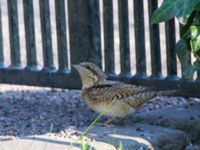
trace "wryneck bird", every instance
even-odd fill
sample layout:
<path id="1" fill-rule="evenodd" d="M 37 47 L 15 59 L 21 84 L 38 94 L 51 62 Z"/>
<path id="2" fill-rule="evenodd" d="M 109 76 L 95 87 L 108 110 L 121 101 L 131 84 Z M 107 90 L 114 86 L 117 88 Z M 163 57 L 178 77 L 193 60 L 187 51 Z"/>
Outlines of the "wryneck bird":
<path id="1" fill-rule="evenodd" d="M 82 83 L 82 90 L 81 94 L 83 98 L 86 102 L 90 108 L 99 113 L 103 111 L 110 105 L 110 106 L 107 111 L 106 109 L 105 116 L 106 116 L 114 118 L 119 117 L 123 118 L 127 115 L 131 114 L 138 110 L 144 103 L 157 96 L 166 96 L 175 95 L 173 94 L 177 91 L 173 90 L 165 91 L 154 91 L 150 88 L 142 86 L 139 86 L 127 84 L 120 82 L 107 80 L 107 75 L 97 66 L 92 63 L 87 62 L 83 62 L 81 63 L 73 66 L 78 72 L 80 76 Z"/>

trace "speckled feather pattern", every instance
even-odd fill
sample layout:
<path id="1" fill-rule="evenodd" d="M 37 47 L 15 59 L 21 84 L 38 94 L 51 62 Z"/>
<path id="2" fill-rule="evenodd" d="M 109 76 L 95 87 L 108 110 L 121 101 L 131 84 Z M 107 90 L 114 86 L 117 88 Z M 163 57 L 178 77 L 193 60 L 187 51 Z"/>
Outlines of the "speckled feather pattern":
<path id="1" fill-rule="evenodd" d="M 140 108 L 143 104 L 154 97 L 158 96 L 159 95 L 169 95 L 173 93 L 174 92 L 170 93 L 172 91 L 160 91 L 162 92 L 148 91 L 151 89 L 140 86 L 137 86 L 120 83 L 114 82 L 114 83 L 98 85 L 95 85 L 89 88 L 83 89 L 82 94 L 82 96 L 90 107 L 94 110 L 98 112 L 100 112 L 110 103 L 114 100 L 115 100 L 111 107 L 106 114 L 107 116 L 118 117 L 123 117 L 134 112 Z"/>
<path id="2" fill-rule="evenodd" d="M 132 85 L 114 81 L 106 80 L 106 76 L 104 72 L 99 68 L 93 64 L 89 63 L 85 62 L 87 63 L 82 63 L 77 67 L 75 67 L 79 73 L 81 78 L 83 87 L 82 92 L 82 96 L 91 109 L 92 109 L 97 112 L 101 112 L 102 111 L 111 103 L 112 103 L 111 107 L 108 110 L 105 115 L 112 117 L 123 117 L 129 114 L 133 113 L 141 107 L 144 103 L 153 98 L 157 96 L 172 95 L 177 91 L 171 90 L 173 91 L 152 91 L 152 89 L 147 87 Z"/>

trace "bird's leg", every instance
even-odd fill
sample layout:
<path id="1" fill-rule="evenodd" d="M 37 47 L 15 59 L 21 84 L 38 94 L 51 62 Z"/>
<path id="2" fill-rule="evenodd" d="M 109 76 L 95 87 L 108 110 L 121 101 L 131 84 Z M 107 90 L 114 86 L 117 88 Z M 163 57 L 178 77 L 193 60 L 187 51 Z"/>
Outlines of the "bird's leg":
<path id="1" fill-rule="evenodd" d="M 122 125 L 123 127 L 124 123 L 124 118 L 117 118 L 113 117 L 111 118 L 110 118 L 103 123 L 104 126 L 111 127 L 114 125 Z"/>
<path id="2" fill-rule="evenodd" d="M 109 127 L 113 127 L 112 122 L 113 122 L 115 118 L 114 117 L 110 117 L 112 118 L 109 118 L 105 121 L 101 123 L 98 123 L 98 125 L 103 126 Z"/>
<path id="3" fill-rule="evenodd" d="M 113 120 L 113 124 L 120 125 L 120 126 L 124 126 L 125 124 L 125 119 L 120 117 L 121 118 L 115 118 L 115 120 Z"/>
<path id="4" fill-rule="evenodd" d="M 109 119 L 105 121 L 104 124 L 108 124 L 107 125 L 113 122 L 115 119 L 114 117 L 110 117 L 112 118 L 107 118 Z"/>

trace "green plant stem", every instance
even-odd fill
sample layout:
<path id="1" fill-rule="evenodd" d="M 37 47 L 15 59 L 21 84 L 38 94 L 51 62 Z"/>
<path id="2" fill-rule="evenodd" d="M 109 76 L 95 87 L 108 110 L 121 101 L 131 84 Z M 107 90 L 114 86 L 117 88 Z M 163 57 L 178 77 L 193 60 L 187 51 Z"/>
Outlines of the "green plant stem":
<path id="1" fill-rule="evenodd" d="M 78 138 L 75 142 L 75 143 L 79 141 L 79 140 L 83 140 L 84 137 L 88 132 L 97 122 L 108 110 L 110 107 L 111 109 L 112 104 L 117 100 L 115 99 L 113 99 L 111 103 L 105 107 L 106 108 L 102 111 L 100 113 L 92 122 L 84 131 L 81 135 L 80 138 Z M 72 148 L 73 144 L 69 147 L 69 149 L 68 150 Z"/>
<path id="2" fill-rule="evenodd" d="M 81 138 L 86 135 L 84 134 L 88 134 L 87 133 L 96 123 L 104 114 L 103 110 L 93 121 L 85 130 L 81 135 Z"/>
<path id="3" fill-rule="evenodd" d="M 81 138 L 84 137 L 87 133 L 96 123 L 107 111 L 112 105 L 115 101 L 114 99 L 110 104 L 106 107 L 105 108 L 92 122 L 84 131 L 81 135 L 80 139 Z"/>

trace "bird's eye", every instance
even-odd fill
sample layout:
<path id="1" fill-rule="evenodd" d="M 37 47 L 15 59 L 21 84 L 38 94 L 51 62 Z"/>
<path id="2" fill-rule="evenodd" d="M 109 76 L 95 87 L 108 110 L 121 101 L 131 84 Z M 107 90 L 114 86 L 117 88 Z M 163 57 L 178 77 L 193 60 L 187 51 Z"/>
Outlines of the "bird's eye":
<path id="1" fill-rule="evenodd" d="M 91 67 L 89 66 L 85 66 L 86 69 L 91 69 Z"/>

